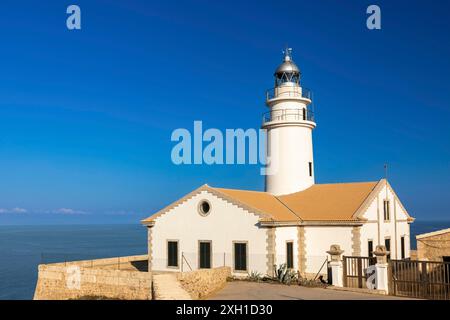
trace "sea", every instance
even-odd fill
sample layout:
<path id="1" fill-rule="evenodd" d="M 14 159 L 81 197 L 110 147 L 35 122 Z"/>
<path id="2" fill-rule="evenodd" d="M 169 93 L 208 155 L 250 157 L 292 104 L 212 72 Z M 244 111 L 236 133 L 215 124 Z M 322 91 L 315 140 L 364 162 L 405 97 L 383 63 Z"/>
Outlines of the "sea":
<path id="1" fill-rule="evenodd" d="M 32 226 L 0 226 L 0 300 L 32 300 L 37 280 L 37 271 L 39 263 L 46 263 L 134 255 L 146 254 L 147 234 L 145 228 L 141 225 L 66 225 Z M 416 221 L 411 226 L 411 236 L 412 248 L 416 248 L 415 235 L 438 230 L 450 227 L 450 221 Z"/>

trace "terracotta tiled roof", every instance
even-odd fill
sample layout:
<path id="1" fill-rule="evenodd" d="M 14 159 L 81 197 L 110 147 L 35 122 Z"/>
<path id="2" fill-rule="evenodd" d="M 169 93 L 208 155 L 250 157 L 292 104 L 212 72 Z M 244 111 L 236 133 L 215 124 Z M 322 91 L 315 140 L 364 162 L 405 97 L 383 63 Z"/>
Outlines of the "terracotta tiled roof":
<path id="1" fill-rule="evenodd" d="M 379 182 L 348 183 L 324 184 L 316 184 L 303 191 L 278 197 L 281 201 L 304 220 L 353 220 L 355 213 Z"/>
<path id="2" fill-rule="evenodd" d="M 305 190 L 287 195 L 277 196 L 264 192 L 233 189 L 215 188 L 205 185 L 199 188 L 163 209 L 154 215 L 142 221 L 144 223 L 153 223 L 155 219 L 198 193 L 202 191 L 208 191 L 247 210 L 252 211 L 261 215 L 261 221 L 284 222 L 311 221 L 325 222 L 342 221 L 357 221 L 358 217 L 356 214 L 361 207 L 366 203 L 376 187 L 384 184 L 385 180 L 383 179 L 379 181 L 348 183 L 324 184 L 316 184 Z"/>
<path id="3" fill-rule="evenodd" d="M 279 200 L 273 195 L 266 192 L 262 192 L 242 190 L 233 189 L 213 188 L 215 190 L 221 193 L 226 195 L 231 198 L 236 200 L 260 211 L 266 214 L 272 218 L 266 220 L 294 221 L 299 221 L 299 216 L 289 209 L 284 203 Z"/>
<path id="4" fill-rule="evenodd" d="M 378 183 L 378 181 L 373 182 L 351 183 L 321 184 L 316 184 L 305 190 L 287 195 L 277 196 L 264 192 L 260 192 L 230 189 L 212 188 L 238 201 L 246 204 L 270 215 L 274 221 L 294 221 L 298 220 L 309 221 L 342 221 L 357 220 L 353 216 Z"/>

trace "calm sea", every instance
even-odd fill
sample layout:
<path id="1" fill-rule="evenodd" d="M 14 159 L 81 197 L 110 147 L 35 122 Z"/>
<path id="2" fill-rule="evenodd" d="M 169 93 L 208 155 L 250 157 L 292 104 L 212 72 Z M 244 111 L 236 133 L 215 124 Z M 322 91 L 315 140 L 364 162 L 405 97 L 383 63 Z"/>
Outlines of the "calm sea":
<path id="1" fill-rule="evenodd" d="M 147 250 L 146 243 L 146 229 L 141 225 L 60 225 L 56 226 L 0 226 L 0 299 L 32 299 L 37 279 L 37 265 L 41 263 L 110 257 L 140 254 L 145 254 Z"/>
<path id="2" fill-rule="evenodd" d="M 46 263 L 68 260 L 90 259 L 141 254 L 146 254 L 146 229 L 140 225 L 59 225 L 57 226 L 0 226 L 0 299 L 32 299 L 37 279 L 37 264 Z M 428 222 L 420 221 L 412 224 L 411 232 L 412 248 L 415 248 L 415 235 L 450 227 L 450 222 Z"/>

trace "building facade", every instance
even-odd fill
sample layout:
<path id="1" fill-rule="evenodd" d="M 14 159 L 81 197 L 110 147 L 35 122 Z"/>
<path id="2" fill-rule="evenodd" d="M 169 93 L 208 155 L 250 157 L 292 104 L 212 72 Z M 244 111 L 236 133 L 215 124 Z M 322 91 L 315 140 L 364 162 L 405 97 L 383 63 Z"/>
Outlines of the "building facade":
<path id="1" fill-rule="evenodd" d="M 410 234 L 409 225 L 413 220 L 386 179 L 370 182 L 315 184 L 313 155 L 312 132 L 316 125 L 313 115 L 311 92 L 300 85 L 300 71 L 293 61 L 290 50 L 286 50 L 284 60 L 275 73 L 275 87 L 267 93 L 266 101 L 269 111 L 265 116 L 262 127 L 267 129 L 268 140 L 269 173 L 266 177 L 266 188 L 265 192 L 217 188 L 205 185 L 195 190 L 141 222 L 148 228 L 149 269 L 156 271 L 184 271 L 225 266 L 230 266 L 235 276 L 246 276 L 254 271 L 262 275 L 273 275 L 276 268 L 283 264 L 307 277 L 326 273 L 327 252 L 332 244 L 338 244 L 344 251 L 344 255 L 361 256 L 371 256 L 377 245 L 386 245 L 391 258 L 408 258 L 410 253 Z"/>
<path id="2" fill-rule="evenodd" d="M 447 229 L 439 230 L 438 231 L 422 234 L 416 236 L 417 246 L 417 254 L 418 260 L 436 261 L 443 262 L 450 262 L 450 228 Z"/>

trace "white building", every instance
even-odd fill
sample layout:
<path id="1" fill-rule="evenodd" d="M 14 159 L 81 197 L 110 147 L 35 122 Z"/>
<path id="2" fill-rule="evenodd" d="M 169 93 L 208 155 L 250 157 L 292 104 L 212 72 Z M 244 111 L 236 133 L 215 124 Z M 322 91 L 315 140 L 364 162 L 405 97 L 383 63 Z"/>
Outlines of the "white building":
<path id="1" fill-rule="evenodd" d="M 347 256 L 370 256 L 377 245 L 386 245 L 391 257 L 399 259 L 410 257 L 410 224 L 414 219 L 410 217 L 391 186 L 385 179 L 369 182 L 326 184 L 315 184 L 312 137 L 312 131 L 316 126 L 311 108 L 312 98 L 310 92 L 300 85 L 300 72 L 287 49 L 283 62 L 275 71 L 275 88 L 268 92 L 266 103 L 270 110 L 264 118 L 263 125 L 268 134 L 267 147 L 272 174 L 266 176 L 266 192 L 216 188 L 204 185 L 141 222 L 148 228 L 149 266 L 156 271 L 183 271 L 224 266 L 230 266 L 236 276 L 255 272 L 272 275 L 275 267 L 285 263 L 291 268 L 297 270 L 305 277 L 326 272 L 326 252 L 332 244 L 339 244 Z"/>

